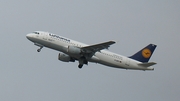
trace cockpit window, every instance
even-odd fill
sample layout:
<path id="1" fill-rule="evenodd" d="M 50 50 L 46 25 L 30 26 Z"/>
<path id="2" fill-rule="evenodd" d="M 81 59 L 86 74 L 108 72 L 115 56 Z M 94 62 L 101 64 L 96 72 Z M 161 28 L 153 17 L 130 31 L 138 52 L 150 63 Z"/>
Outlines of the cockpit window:
<path id="1" fill-rule="evenodd" d="M 35 34 L 39 34 L 39 32 L 34 32 Z"/>

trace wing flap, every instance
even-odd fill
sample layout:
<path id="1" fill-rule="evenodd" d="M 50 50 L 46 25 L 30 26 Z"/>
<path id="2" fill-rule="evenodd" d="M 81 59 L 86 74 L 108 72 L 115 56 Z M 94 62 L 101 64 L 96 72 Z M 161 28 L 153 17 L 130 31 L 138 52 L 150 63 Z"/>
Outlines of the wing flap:
<path id="1" fill-rule="evenodd" d="M 152 62 L 148 62 L 150 63 L 139 63 L 138 65 L 145 67 L 149 67 L 154 65 L 158 63 Z"/>

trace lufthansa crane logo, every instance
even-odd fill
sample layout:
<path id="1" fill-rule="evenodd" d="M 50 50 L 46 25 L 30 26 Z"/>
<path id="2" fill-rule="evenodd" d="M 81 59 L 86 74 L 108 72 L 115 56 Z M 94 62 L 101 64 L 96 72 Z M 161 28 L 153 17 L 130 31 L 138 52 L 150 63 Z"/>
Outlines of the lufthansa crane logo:
<path id="1" fill-rule="evenodd" d="M 151 51 L 150 50 L 146 48 L 147 49 L 143 49 L 142 54 L 144 58 L 149 58 L 151 55 Z"/>

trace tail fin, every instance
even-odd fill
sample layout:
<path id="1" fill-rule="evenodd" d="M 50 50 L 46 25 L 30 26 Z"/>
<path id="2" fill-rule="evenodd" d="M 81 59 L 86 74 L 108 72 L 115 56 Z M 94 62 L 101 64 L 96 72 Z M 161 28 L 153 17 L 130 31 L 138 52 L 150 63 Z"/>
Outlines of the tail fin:
<path id="1" fill-rule="evenodd" d="M 150 44 L 135 54 L 129 57 L 129 58 L 142 62 L 148 62 L 152 55 L 157 45 L 151 44 Z"/>

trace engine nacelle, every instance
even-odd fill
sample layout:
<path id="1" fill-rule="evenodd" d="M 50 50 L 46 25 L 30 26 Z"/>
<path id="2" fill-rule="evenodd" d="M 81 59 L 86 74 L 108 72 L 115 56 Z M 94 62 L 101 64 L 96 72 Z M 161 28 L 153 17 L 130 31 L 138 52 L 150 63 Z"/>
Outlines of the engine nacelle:
<path id="1" fill-rule="evenodd" d="M 59 53 L 58 58 L 58 60 L 65 62 L 70 62 L 71 58 L 70 56 L 62 53 Z"/>
<path id="2" fill-rule="evenodd" d="M 68 55 L 63 53 L 59 53 L 58 58 L 58 60 L 65 62 L 75 62 L 75 59 L 72 58 Z"/>
<path id="3" fill-rule="evenodd" d="M 79 55 L 81 53 L 81 49 L 77 47 L 73 46 L 68 46 L 67 52 L 70 54 L 75 55 Z"/>

